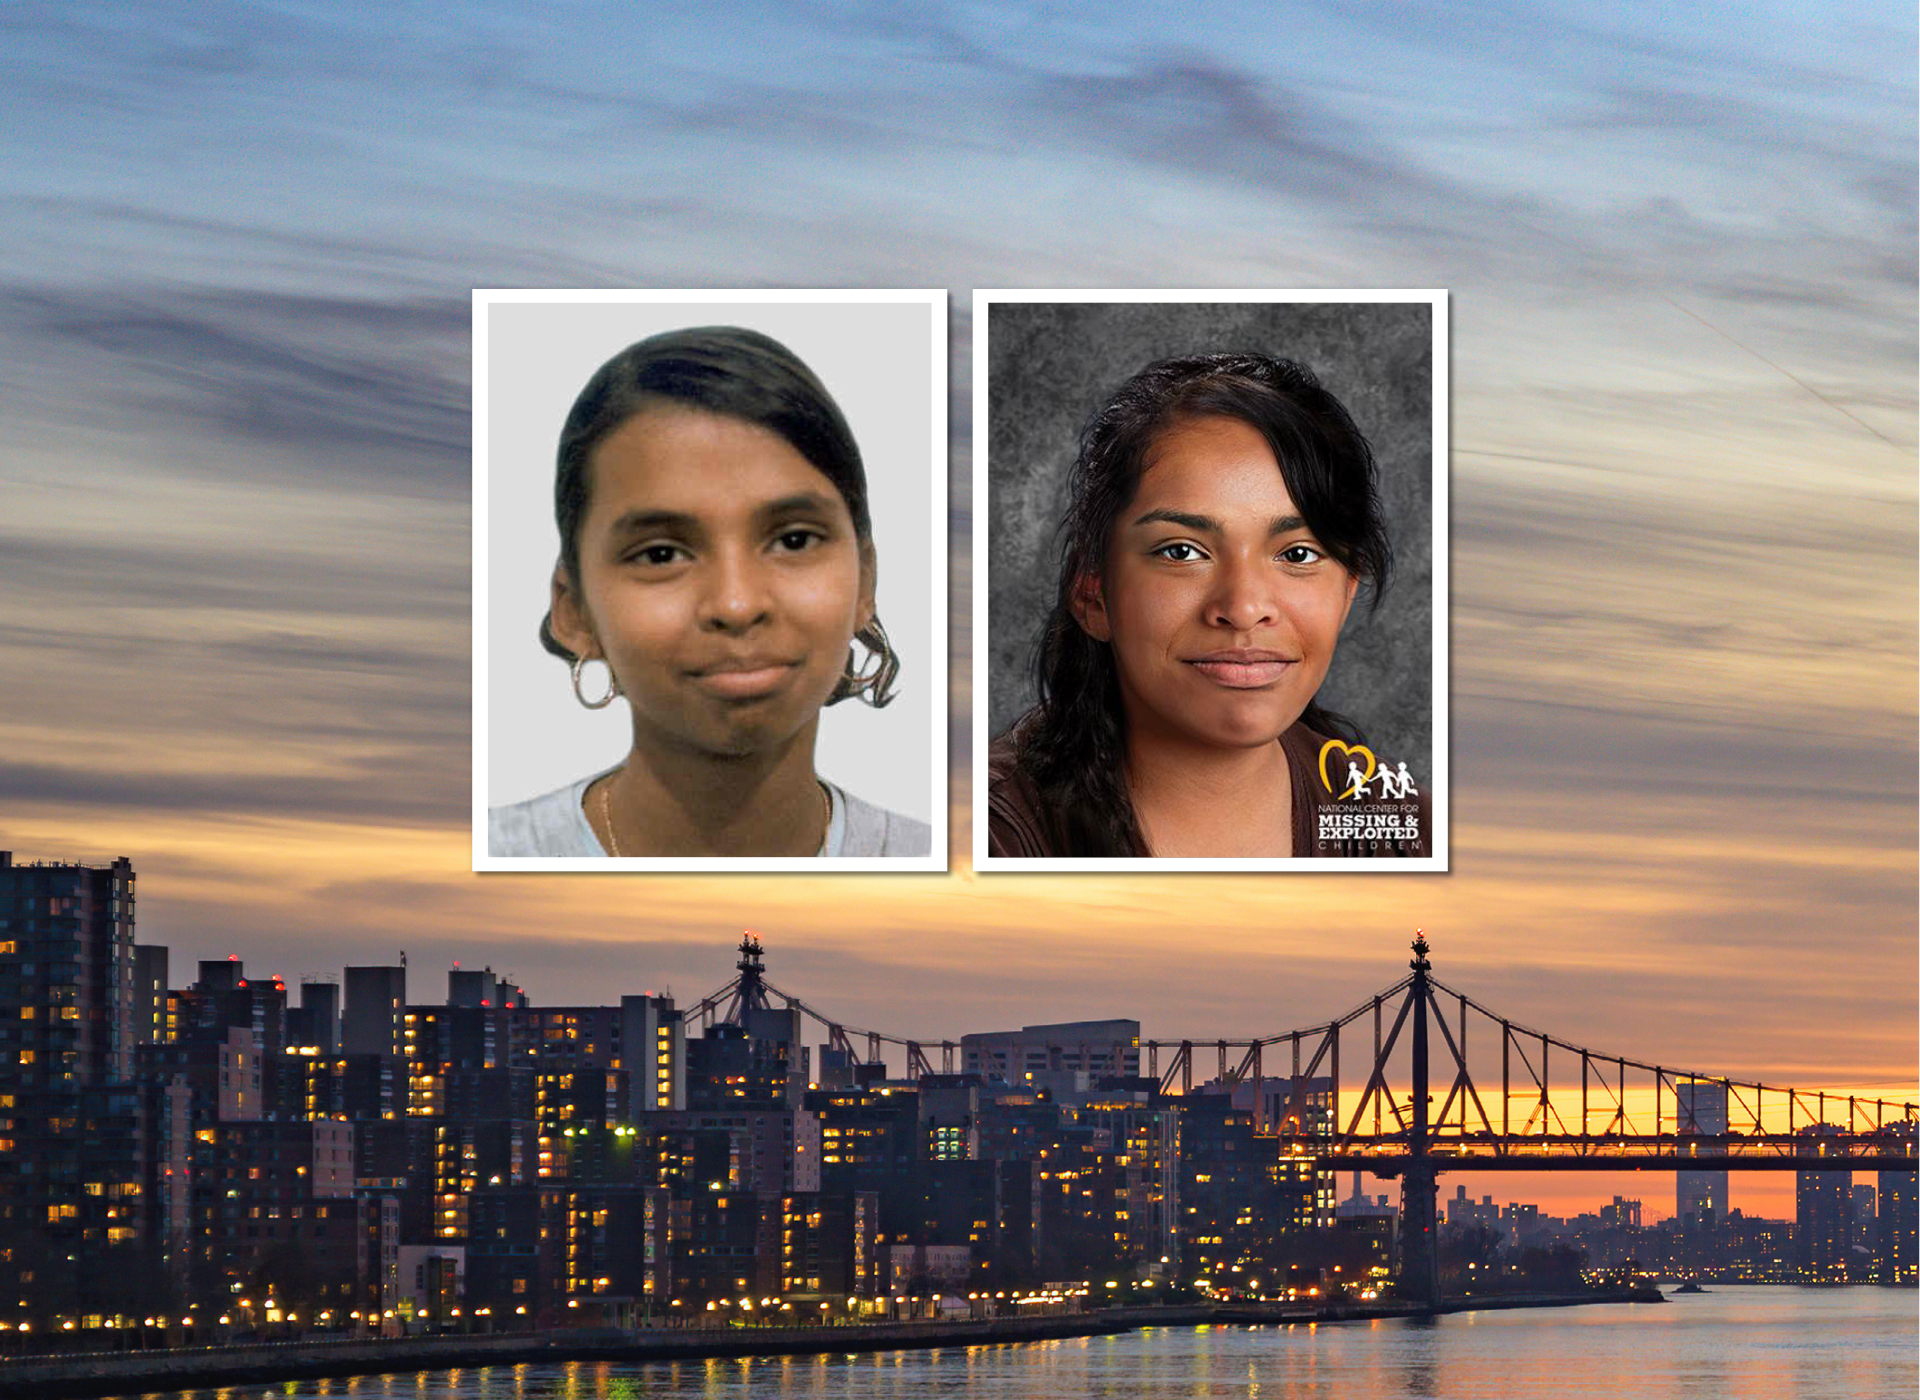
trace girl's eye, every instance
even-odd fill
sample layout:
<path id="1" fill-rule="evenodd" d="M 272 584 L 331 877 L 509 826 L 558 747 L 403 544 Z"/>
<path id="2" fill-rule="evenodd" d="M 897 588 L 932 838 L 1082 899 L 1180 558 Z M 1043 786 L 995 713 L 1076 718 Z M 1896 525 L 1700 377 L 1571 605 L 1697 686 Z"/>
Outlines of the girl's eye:
<path id="1" fill-rule="evenodd" d="M 1294 565 L 1306 565 L 1318 562 L 1325 557 L 1321 551 L 1314 547 L 1306 544 L 1293 544 L 1281 551 L 1279 557 L 1283 562 Z"/>
<path id="2" fill-rule="evenodd" d="M 1155 556 L 1174 562 L 1190 562 L 1203 557 L 1198 548 L 1190 543 L 1181 541 L 1173 541 L 1155 548 L 1152 552 Z"/>

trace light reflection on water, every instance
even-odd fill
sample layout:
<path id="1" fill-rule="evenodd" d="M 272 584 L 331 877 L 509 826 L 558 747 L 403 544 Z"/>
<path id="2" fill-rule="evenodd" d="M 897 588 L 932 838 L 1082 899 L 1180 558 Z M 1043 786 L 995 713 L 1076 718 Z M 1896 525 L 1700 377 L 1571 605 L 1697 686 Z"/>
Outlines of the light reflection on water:
<path id="1" fill-rule="evenodd" d="M 1910 1400 L 1920 1388 L 1916 1296 L 1911 1290 L 1727 1288 L 1658 1305 L 1622 1305 L 1464 1314 L 1429 1321 L 1397 1320 L 1328 1326 L 1182 1328 L 1018 1346 L 629 1364 L 598 1363 L 481 1368 L 170 1393 L 141 1400 L 403 1400 L 733 1400 L 746 1396 L 912 1400 L 962 1394 L 975 1400 L 1104 1400 L 1108 1397 L 1263 1400 L 1643 1400 Z"/>

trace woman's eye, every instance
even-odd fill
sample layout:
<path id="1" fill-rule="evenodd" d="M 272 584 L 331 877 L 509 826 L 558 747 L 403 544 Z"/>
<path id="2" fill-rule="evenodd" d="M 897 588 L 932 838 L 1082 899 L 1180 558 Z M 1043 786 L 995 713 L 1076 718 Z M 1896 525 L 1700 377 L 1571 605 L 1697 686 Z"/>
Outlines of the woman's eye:
<path id="1" fill-rule="evenodd" d="M 1190 543 L 1179 541 L 1174 541 L 1157 547 L 1151 552 L 1156 556 L 1174 562 L 1190 562 L 1203 557 L 1198 548 Z"/>
<path id="2" fill-rule="evenodd" d="M 633 561 L 657 567 L 669 566 L 685 556 L 685 552 L 680 546 L 662 543 L 643 546 L 630 556 Z"/>
<path id="3" fill-rule="evenodd" d="M 1318 562 L 1325 557 L 1321 551 L 1312 546 L 1304 544 L 1293 544 L 1281 551 L 1278 557 L 1284 562 L 1293 565 L 1306 565 Z"/>

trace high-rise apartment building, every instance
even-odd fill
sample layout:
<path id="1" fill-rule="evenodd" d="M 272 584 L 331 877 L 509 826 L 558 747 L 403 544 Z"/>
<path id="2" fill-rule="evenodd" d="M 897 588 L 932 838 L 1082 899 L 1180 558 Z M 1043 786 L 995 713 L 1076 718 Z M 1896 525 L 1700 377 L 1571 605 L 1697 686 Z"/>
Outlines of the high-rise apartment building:
<path id="1" fill-rule="evenodd" d="M 1043 1080 L 1049 1074 L 1083 1074 L 1094 1080 L 1101 1077 L 1137 1077 L 1140 1072 L 1140 1028 L 1137 1020 L 1116 1019 L 1026 1026 L 1017 1031 L 969 1034 L 962 1037 L 963 1072 L 1016 1085 Z"/>
<path id="2" fill-rule="evenodd" d="M 1328 1077 L 1263 1076 L 1230 1082 L 1214 1079 L 1200 1085 L 1199 1094 L 1225 1094 L 1234 1108 L 1252 1114 L 1259 1134 L 1283 1140 L 1288 1159 L 1309 1161 L 1313 1184 L 1311 1195 L 1311 1223 L 1314 1228 L 1333 1228 L 1337 1203 L 1337 1184 L 1334 1174 L 1321 1159 L 1336 1130 L 1333 1081 Z"/>
<path id="3" fill-rule="evenodd" d="M 1917 1177 L 1914 1171 L 1886 1171 L 1878 1174 L 1876 1233 L 1874 1251 L 1877 1278 L 1880 1283 L 1912 1286 L 1916 1281 L 1916 1236 L 1920 1229 L 1920 1201 L 1916 1194 Z"/>
<path id="4" fill-rule="evenodd" d="M 299 990 L 300 1005 L 288 1012 L 288 1044 L 310 1049 L 314 1054 L 333 1055 L 340 1053 L 341 1007 L 340 986 L 337 982 L 302 980 Z"/>
<path id="5" fill-rule="evenodd" d="M 406 967 L 402 966 L 362 966 L 345 968 L 345 1002 L 341 1023 L 341 1050 L 348 1054 L 406 1055 L 403 1035 L 406 1004 Z"/>
<path id="6" fill-rule="evenodd" d="M 129 1079 L 135 1042 L 134 871 L 124 856 L 105 866 L 44 862 L 15 864 L 11 852 L 0 851 L 0 1090 L 22 1095 L 70 1092 Z"/>
<path id="7" fill-rule="evenodd" d="M 1180 1256 L 1180 1221 L 1181 1113 L 1171 1100 L 1152 1100 L 1147 1094 L 1112 1094 L 1091 1102 L 1080 1114 L 1080 1121 L 1105 1135 L 1108 1152 L 1119 1173 L 1113 1202 L 1125 1207 L 1117 1212 L 1116 1244 L 1121 1255 L 1176 1265 Z"/>
<path id="8" fill-rule="evenodd" d="M 1843 1169 L 1803 1169 L 1796 1171 L 1795 1263 L 1802 1277 L 1841 1282 L 1846 1276 L 1852 1239 L 1851 1175 Z M 1799 1129 L 1796 1157 L 1821 1158 L 1844 1153 L 1845 1147 L 1833 1140 L 1841 1131 L 1832 1124 L 1815 1123 Z"/>
<path id="9" fill-rule="evenodd" d="M 189 1098 L 183 1080 L 156 1080 L 148 1093 L 133 1083 L 134 1046 L 155 1021 L 151 996 L 142 1015 L 136 966 L 134 873 L 127 857 L 99 866 L 60 862 L 19 863 L 0 850 L 0 1286 L 6 1299 L 30 1298 L 40 1307 L 113 1312 L 139 1293 L 141 1278 L 177 1267 L 184 1244 L 184 1177 Z M 164 950 L 147 950 L 146 969 L 151 975 L 156 953 L 164 966 Z"/>
<path id="10" fill-rule="evenodd" d="M 533 1007 L 521 991 L 500 984 L 502 996 L 508 998 L 512 1063 L 545 1070 L 588 1067 L 626 1071 L 630 1075 L 636 1110 L 685 1107 L 686 1081 L 684 1025 L 671 997 L 649 995 L 624 995 L 617 1006 L 571 1006 Z"/>
<path id="11" fill-rule="evenodd" d="M 1725 1135 L 1728 1125 L 1726 1085 L 1717 1081 L 1681 1079 L 1675 1085 L 1677 1151 L 1683 1156 L 1696 1155 L 1696 1145 L 1687 1143 L 1685 1138 Z M 1682 1171 L 1676 1173 L 1676 1217 L 1685 1229 L 1691 1216 L 1693 1229 L 1709 1229 L 1726 1221 L 1728 1209 L 1728 1173 L 1724 1171 Z"/>
<path id="12" fill-rule="evenodd" d="M 169 1003 L 168 986 L 169 951 L 165 946 L 135 944 L 134 951 L 134 1036 L 136 1044 L 161 1043 L 171 1038 L 173 1033 L 168 1016 Z"/>

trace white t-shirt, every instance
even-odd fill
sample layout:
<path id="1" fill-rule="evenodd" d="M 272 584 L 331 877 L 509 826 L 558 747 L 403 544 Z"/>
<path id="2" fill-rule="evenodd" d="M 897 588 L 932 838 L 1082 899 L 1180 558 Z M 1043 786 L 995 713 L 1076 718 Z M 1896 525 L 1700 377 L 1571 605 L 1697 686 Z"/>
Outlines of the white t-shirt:
<path id="1" fill-rule="evenodd" d="M 497 857 L 608 857 L 585 816 L 584 796 L 588 786 L 615 769 L 607 769 L 547 794 L 489 810 L 488 854 Z M 866 802 L 821 779 L 832 804 L 825 839 L 819 855 L 829 857 L 904 857 L 929 855 L 931 848 L 930 825 Z"/>

